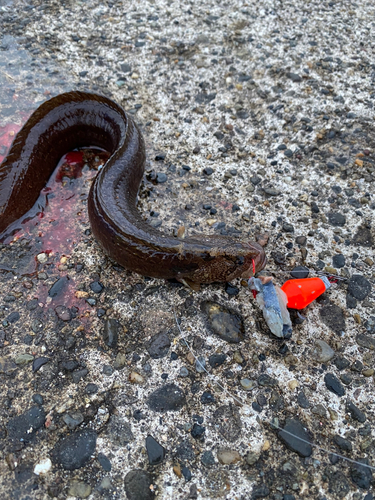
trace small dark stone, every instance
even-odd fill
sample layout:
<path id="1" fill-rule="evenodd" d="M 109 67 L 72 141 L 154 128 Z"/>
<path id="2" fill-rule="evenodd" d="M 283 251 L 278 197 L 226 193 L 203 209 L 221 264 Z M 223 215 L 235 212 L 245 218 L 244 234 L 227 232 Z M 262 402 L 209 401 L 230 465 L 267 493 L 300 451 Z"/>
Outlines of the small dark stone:
<path id="1" fill-rule="evenodd" d="M 90 383 L 86 385 L 85 389 L 85 393 L 89 395 L 92 394 L 96 394 L 98 392 L 99 388 L 96 384 L 92 383 Z"/>
<path id="2" fill-rule="evenodd" d="M 283 231 L 286 232 L 290 232 L 290 233 L 294 232 L 294 226 L 292 224 L 285 222 L 284 222 L 282 226 Z"/>
<path id="3" fill-rule="evenodd" d="M 341 450 L 350 452 L 351 450 L 352 452 L 352 446 L 351 442 L 339 435 L 335 435 L 333 439 L 334 442 Z"/>
<path id="4" fill-rule="evenodd" d="M 350 414 L 353 419 L 363 424 L 366 420 L 366 415 L 356 406 L 349 399 L 346 403 L 346 411 Z"/>
<path id="5" fill-rule="evenodd" d="M 350 385 L 352 381 L 352 379 L 351 375 L 347 373 L 344 373 L 340 375 L 340 379 L 342 383 L 346 385 Z"/>
<path id="6" fill-rule="evenodd" d="M 374 244 L 372 234 L 370 229 L 366 227 L 359 227 L 353 239 L 352 243 L 355 245 L 363 246 L 364 247 L 373 248 Z"/>
<path id="7" fill-rule="evenodd" d="M 242 119 L 246 119 L 250 116 L 248 112 L 247 111 L 242 109 L 243 110 L 237 110 L 236 114 L 238 118 Z"/>
<path id="8" fill-rule="evenodd" d="M 338 370 L 342 370 L 346 368 L 350 365 L 350 361 L 344 357 L 342 356 L 336 356 L 333 360 L 333 362 L 337 368 Z"/>
<path id="9" fill-rule="evenodd" d="M 84 368 L 84 369 L 72 371 L 72 378 L 74 383 L 78 384 L 82 378 L 84 378 L 88 373 L 88 369 Z"/>
<path id="10" fill-rule="evenodd" d="M 374 337 L 363 334 L 358 334 L 356 337 L 356 342 L 362 347 L 364 347 L 371 350 L 375 350 L 375 341 Z"/>
<path id="11" fill-rule="evenodd" d="M 231 283 L 227 283 L 225 287 L 225 289 L 226 293 L 230 296 L 234 296 L 238 295 L 239 291 L 239 288 L 235 286 L 230 284 Z"/>
<path id="12" fill-rule="evenodd" d="M 165 183 L 167 180 L 168 179 L 166 174 L 161 172 L 159 172 L 158 174 L 157 172 L 156 178 L 156 182 L 159 183 Z"/>
<path id="13" fill-rule="evenodd" d="M 354 298 L 351 294 L 347 293 L 346 298 L 346 305 L 348 309 L 355 308 L 357 307 L 357 299 Z"/>
<path id="14" fill-rule="evenodd" d="M 213 453 L 210 451 L 204 451 L 201 457 L 201 462 L 204 466 L 208 467 L 216 465 L 215 464 L 215 459 Z"/>
<path id="15" fill-rule="evenodd" d="M 98 457 L 97 457 L 100 464 L 104 471 L 109 472 L 110 472 L 112 468 L 110 460 L 104 454 L 100 452 L 99 454 L 98 452 Z"/>
<path id="16" fill-rule="evenodd" d="M 320 315 L 323 323 L 333 330 L 336 334 L 341 334 L 341 332 L 345 330 L 345 319 L 343 311 L 340 307 L 333 303 L 329 303 L 329 305 L 323 306 L 320 310 Z"/>
<path id="17" fill-rule="evenodd" d="M 278 385 L 278 383 L 276 379 L 268 375 L 269 374 L 262 373 L 258 378 L 258 383 L 260 386 L 267 387 L 274 387 Z"/>
<path id="18" fill-rule="evenodd" d="M 51 456 L 54 463 L 61 466 L 64 470 L 75 470 L 81 468 L 89 462 L 96 448 L 96 443 L 97 435 L 95 431 L 91 429 L 84 429 L 75 432 L 66 437 L 59 440 L 51 452 Z"/>
<path id="19" fill-rule="evenodd" d="M 109 347 L 113 348 L 117 346 L 118 341 L 118 337 L 121 327 L 120 323 L 115 319 L 107 319 L 104 323 L 103 335 L 103 339 L 106 345 Z"/>
<path id="20" fill-rule="evenodd" d="M 261 177 L 257 176 L 258 175 L 254 175 L 250 177 L 250 180 L 253 185 L 258 185 L 261 181 L 262 180 Z"/>
<path id="21" fill-rule="evenodd" d="M 320 211 L 320 210 L 316 202 L 314 201 L 312 201 L 310 205 L 312 213 L 319 213 Z"/>
<path id="22" fill-rule="evenodd" d="M 312 454 L 312 449 L 311 445 L 296 438 L 295 436 L 299 437 L 305 441 L 310 441 L 309 435 L 305 430 L 304 426 L 298 419 L 294 418 L 287 418 L 284 428 L 278 432 L 278 436 L 281 441 L 287 446 L 287 448 L 298 453 L 302 457 L 308 457 Z M 283 432 L 285 431 L 289 433 Z"/>
<path id="23" fill-rule="evenodd" d="M 58 296 L 63 292 L 69 281 L 69 277 L 65 276 L 56 281 L 52 286 L 49 291 L 48 294 L 51 298 L 55 298 Z"/>
<path id="24" fill-rule="evenodd" d="M 367 490 L 369 489 L 371 484 L 372 478 L 372 470 L 368 467 L 364 467 L 369 464 L 368 459 L 357 459 L 357 461 L 362 462 L 364 465 L 354 464 L 350 471 L 351 479 L 359 488 Z"/>
<path id="25" fill-rule="evenodd" d="M 147 346 L 147 350 L 150 355 L 152 359 L 159 359 L 165 357 L 168 353 L 171 343 L 169 338 L 166 332 L 161 332 L 163 333 L 158 334 L 151 338 Z"/>
<path id="26" fill-rule="evenodd" d="M 206 301 L 202 303 L 202 309 L 206 314 L 208 318 L 210 327 L 213 332 L 214 333 L 224 340 L 231 343 L 238 343 L 243 339 L 244 331 L 243 319 L 239 314 L 214 302 Z"/>
<path id="27" fill-rule="evenodd" d="M 160 153 L 155 156 L 155 161 L 164 161 L 166 157 L 166 154 L 164 153 Z"/>
<path id="28" fill-rule="evenodd" d="M 9 439 L 15 442 L 30 442 L 34 437 L 37 430 L 41 428 L 44 424 L 46 416 L 44 409 L 40 406 L 34 406 L 22 414 L 18 416 L 11 418 L 6 425 Z"/>
<path id="29" fill-rule="evenodd" d="M 209 363 L 212 368 L 216 368 L 224 363 L 227 357 L 226 354 L 214 354 L 209 357 L 208 360 Z"/>
<path id="30" fill-rule="evenodd" d="M 196 423 L 194 423 L 191 432 L 192 437 L 196 439 L 201 439 L 203 436 L 205 432 L 206 428 Z"/>
<path id="31" fill-rule="evenodd" d="M 162 446 L 150 435 L 148 435 L 146 439 L 146 448 L 150 465 L 159 465 L 164 459 L 166 452 L 166 451 L 163 446 Z"/>
<path id="32" fill-rule="evenodd" d="M 143 470 L 139 469 L 135 469 L 127 473 L 124 480 L 126 495 L 128 500 L 152 500 L 156 497 L 154 491 L 149 488 L 153 485 L 153 480 L 151 474 Z"/>
<path id="33" fill-rule="evenodd" d="M 147 404 L 151 410 L 158 412 L 172 411 L 176 411 L 180 409 L 185 405 L 186 401 L 185 393 L 174 383 L 165 385 L 151 393 L 147 400 Z"/>
<path id="34" fill-rule="evenodd" d="M 72 318 L 72 317 L 70 309 L 65 306 L 61 305 L 58 305 L 55 309 L 56 314 L 60 320 L 61 319 L 62 321 L 69 322 Z"/>
<path id="35" fill-rule="evenodd" d="M 254 487 L 251 494 L 251 500 L 255 499 L 254 500 L 268 497 L 270 493 L 270 491 L 268 487 L 265 485 L 263 484 L 259 486 L 254 486 Z"/>
<path id="36" fill-rule="evenodd" d="M 34 359 L 32 367 L 33 372 L 37 372 L 41 367 L 50 361 L 50 359 L 46 357 L 40 357 Z"/>
<path id="37" fill-rule="evenodd" d="M 209 391 L 204 391 L 201 396 L 201 400 L 202 404 L 208 404 L 215 403 L 216 401 L 214 395 Z"/>
<path id="38" fill-rule="evenodd" d="M 303 246 L 306 244 L 307 240 L 306 236 L 297 236 L 295 240 L 296 244 Z"/>
<path id="39" fill-rule="evenodd" d="M 371 291 L 371 285 L 369 281 L 361 275 L 355 274 L 357 275 L 353 275 L 349 281 L 348 288 L 348 294 L 354 297 L 358 300 L 364 300 L 368 296 Z"/>
<path id="40" fill-rule="evenodd" d="M 303 278 L 307 278 L 309 274 L 309 270 L 307 267 L 303 266 L 296 266 L 290 273 L 290 274 L 293 278 L 297 278 L 301 279 Z"/>
<path id="41" fill-rule="evenodd" d="M 345 259 L 344 255 L 340 254 L 335 254 L 337 255 L 334 255 L 332 260 L 332 264 L 334 268 L 341 268 L 345 266 Z"/>
<path id="42" fill-rule="evenodd" d="M 337 378 L 336 376 L 331 373 L 327 373 L 324 377 L 325 384 L 328 390 L 332 392 L 341 397 L 345 394 L 345 389 Z"/>
<path id="43" fill-rule="evenodd" d="M 34 394 L 32 398 L 34 402 L 40 406 L 42 406 L 44 404 L 44 400 L 42 396 L 43 395 L 38 394 Z"/>
<path id="44" fill-rule="evenodd" d="M 185 466 L 183 467 L 182 467 L 181 471 L 184 477 L 187 482 L 191 480 L 192 478 L 192 474 L 190 470 Z"/>
<path id="45" fill-rule="evenodd" d="M 297 396 L 297 401 L 300 407 L 306 409 L 310 407 L 310 404 L 304 392 L 302 391 L 300 391 Z"/>
<path id="46" fill-rule="evenodd" d="M 293 73 L 290 72 L 289 74 L 288 72 L 286 76 L 294 82 L 298 83 L 301 82 L 302 82 L 302 77 L 300 75 Z"/>
<path id="47" fill-rule="evenodd" d="M 263 407 L 256 402 L 254 402 L 252 403 L 252 407 L 256 412 L 260 413 L 263 409 Z"/>
<path id="48" fill-rule="evenodd" d="M 103 284 L 98 281 L 95 281 L 91 283 L 90 282 L 89 286 L 91 290 L 95 293 L 99 294 L 103 291 L 104 287 Z"/>
<path id="49" fill-rule="evenodd" d="M 20 319 L 20 314 L 17 312 L 13 312 L 9 314 L 6 319 L 10 324 L 12 324 L 16 322 Z"/>
<path id="50" fill-rule="evenodd" d="M 207 167 L 203 169 L 203 173 L 208 176 L 212 175 L 214 171 L 213 170 L 211 167 Z"/>
<path id="51" fill-rule="evenodd" d="M 331 212 L 327 214 L 329 223 L 333 226 L 339 227 L 343 227 L 346 223 L 346 217 L 339 213 Z"/>

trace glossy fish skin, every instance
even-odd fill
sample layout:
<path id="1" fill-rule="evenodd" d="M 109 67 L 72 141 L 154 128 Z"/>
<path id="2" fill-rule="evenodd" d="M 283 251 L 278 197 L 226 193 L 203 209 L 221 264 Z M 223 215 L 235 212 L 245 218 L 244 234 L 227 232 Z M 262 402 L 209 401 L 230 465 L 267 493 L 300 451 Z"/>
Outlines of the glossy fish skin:
<path id="1" fill-rule="evenodd" d="M 64 154 L 78 147 L 95 146 L 105 149 L 112 154 L 93 182 L 88 199 L 88 213 L 94 236 L 108 255 L 125 268 L 146 276 L 169 279 L 186 279 L 196 283 L 224 282 L 239 277 L 252 275 L 252 262 L 254 258 L 256 271 L 262 270 L 266 262 L 264 251 L 257 243 L 242 243 L 225 236 L 196 236 L 180 239 L 164 234 L 148 225 L 142 218 L 136 207 L 138 190 L 144 173 L 145 151 L 143 138 L 133 119 L 118 105 L 106 97 L 83 92 L 69 92 L 55 97 L 44 103 L 34 112 L 15 138 L 8 155 L 0 166 L 0 233 L 4 232 L 9 225 L 18 219 L 32 207 L 59 160 Z"/>

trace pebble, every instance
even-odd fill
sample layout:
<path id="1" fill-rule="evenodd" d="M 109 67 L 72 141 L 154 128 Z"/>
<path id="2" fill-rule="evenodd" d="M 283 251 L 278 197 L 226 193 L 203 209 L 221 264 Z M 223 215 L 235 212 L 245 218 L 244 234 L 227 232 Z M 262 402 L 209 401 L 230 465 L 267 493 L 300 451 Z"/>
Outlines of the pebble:
<path id="1" fill-rule="evenodd" d="M 217 453 L 217 458 L 220 463 L 225 465 L 237 463 L 237 462 L 241 461 L 241 455 L 235 450 L 234 450 L 226 448 L 224 449 L 219 449 Z"/>
<path id="2" fill-rule="evenodd" d="M 345 323 L 345 319 L 343 311 L 340 307 L 335 304 L 331 303 L 322 307 L 319 312 L 322 320 L 324 324 L 334 331 L 335 333 L 340 334 L 344 331 L 346 327 Z"/>
<path id="3" fill-rule="evenodd" d="M 356 336 L 356 340 L 357 344 L 361 346 L 371 350 L 375 350 L 375 338 L 371 336 L 363 334 L 359 334 Z"/>
<path id="4" fill-rule="evenodd" d="M 156 176 L 156 181 L 158 184 L 165 183 L 168 179 L 166 174 L 164 173 L 159 172 Z"/>
<path id="5" fill-rule="evenodd" d="M 92 490 L 90 485 L 81 481 L 76 480 L 72 480 L 70 484 L 68 492 L 69 495 L 73 497 L 86 498 L 90 495 Z"/>
<path id="6" fill-rule="evenodd" d="M 324 377 L 324 381 L 327 388 L 327 389 L 340 397 L 344 395 L 345 393 L 345 389 L 335 375 L 331 373 L 327 373 Z"/>
<path id="7" fill-rule="evenodd" d="M 300 391 L 297 396 L 297 399 L 298 405 L 302 408 L 306 409 L 310 407 L 310 404 L 304 392 L 302 391 Z"/>
<path id="8" fill-rule="evenodd" d="M 363 424 L 366 420 L 366 416 L 354 403 L 349 400 L 346 403 L 346 411 L 350 414 L 353 419 Z"/>
<path id="9" fill-rule="evenodd" d="M 302 278 L 307 278 L 309 274 L 309 270 L 307 267 L 303 266 L 296 266 L 290 273 L 290 274 L 293 278 L 304 279 Z"/>
<path id="10" fill-rule="evenodd" d="M 219 431 L 222 436 L 229 442 L 234 442 L 241 436 L 242 432 L 242 423 L 238 409 L 236 407 L 227 405 L 223 405 L 214 412 L 212 416 L 212 421 Z"/>
<path id="11" fill-rule="evenodd" d="M 41 253 L 37 255 L 37 259 L 39 263 L 43 263 L 42 264 L 47 262 L 48 260 L 48 255 L 45 253 Z"/>
<path id="12" fill-rule="evenodd" d="M 214 456 L 212 452 L 208 450 L 207 450 L 203 452 L 201 456 L 201 463 L 206 467 L 210 467 L 215 465 L 215 460 Z"/>
<path id="13" fill-rule="evenodd" d="M 224 340 L 230 343 L 238 343 L 243 340 L 244 330 L 243 320 L 241 316 L 233 311 L 222 306 L 214 302 L 206 301 L 202 303 L 202 309 L 206 314 L 208 318 L 210 329 L 223 340 Z"/>
<path id="14" fill-rule="evenodd" d="M 104 287 L 102 283 L 98 281 L 94 281 L 89 284 L 90 289 L 95 293 L 99 294 L 103 291 Z"/>
<path id="15" fill-rule="evenodd" d="M 179 376 L 184 378 L 185 377 L 189 376 L 189 372 L 187 368 L 185 367 L 181 367 L 179 371 Z"/>
<path id="16" fill-rule="evenodd" d="M 369 281 L 361 275 L 353 275 L 349 281 L 348 286 L 348 294 L 349 294 L 358 300 L 364 300 L 368 296 L 371 291 L 371 285 Z"/>
<path id="17" fill-rule="evenodd" d="M 287 448 L 298 453 L 302 457 L 309 457 L 312 453 L 312 449 L 311 445 L 298 439 L 294 435 L 306 441 L 310 441 L 309 436 L 300 420 L 296 418 L 287 418 L 283 429 L 279 431 L 277 435 L 282 442 L 287 446 Z M 288 433 L 284 432 L 282 431 L 287 431 Z"/>
<path id="18" fill-rule="evenodd" d="M 52 463 L 50 459 L 49 458 L 45 458 L 36 464 L 33 473 L 39 476 L 41 474 L 47 474 L 50 470 L 52 466 Z"/>
<path id="19" fill-rule="evenodd" d="M 112 318 L 110 319 L 105 320 L 104 324 L 103 333 L 103 339 L 105 343 L 108 347 L 113 348 L 117 346 L 119 334 L 121 327 L 120 323 L 115 319 Z"/>
<path id="20" fill-rule="evenodd" d="M 332 264 L 334 268 L 342 268 L 344 267 L 346 262 L 345 257 L 341 254 L 337 254 L 333 256 L 332 260 Z"/>
<path id="21" fill-rule="evenodd" d="M 212 404 L 216 402 L 214 395 L 209 391 L 204 391 L 201 396 L 201 400 L 202 404 Z"/>
<path id="22" fill-rule="evenodd" d="M 350 473 L 351 478 L 354 483 L 360 488 L 364 490 L 369 490 L 372 480 L 372 473 L 371 469 L 358 464 L 354 464 L 351 468 Z M 367 465 L 371 465 L 368 459 L 357 459 L 357 461 Z"/>
<path id="23" fill-rule="evenodd" d="M 246 378 L 244 378 L 240 380 L 240 383 L 243 389 L 247 391 L 249 391 L 255 388 L 256 386 L 256 382 L 253 380 Z"/>
<path id="24" fill-rule="evenodd" d="M 148 472 L 140 469 L 135 469 L 130 471 L 126 474 L 124 482 L 125 486 L 126 495 L 128 500 L 152 500 L 156 497 L 152 487 L 153 483 L 152 475 Z"/>
<path id="25" fill-rule="evenodd" d="M 216 368 L 220 366 L 225 362 L 227 358 L 226 354 L 214 354 L 210 356 L 209 355 L 208 361 L 209 363 L 212 368 Z"/>
<path id="26" fill-rule="evenodd" d="M 159 359 L 167 356 L 171 343 L 169 337 L 166 332 L 161 332 L 163 333 L 158 334 L 151 338 L 146 347 L 148 352 L 152 359 Z"/>
<path id="27" fill-rule="evenodd" d="M 191 430 L 191 434 L 193 438 L 198 439 L 202 439 L 206 429 L 205 427 L 200 425 L 196 423 L 195 422 Z"/>
<path id="28" fill-rule="evenodd" d="M 187 482 L 191 480 L 192 478 L 192 474 L 189 468 L 185 466 L 181 469 L 182 474 Z"/>
<path id="29" fill-rule="evenodd" d="M 17 356 L 14 361 L 16 365 L 20 366 L 24 366 L 34 361 L 34 356 L 27 353 L 24 353 Z"/>
<path id="30" fill-rule="evenodd" d="M 106 455 L 100 452 L 99 452 L 97 457 L 100 464 L 104 471 L 109 472 L 112 470 L 112 466 L 110 461 Z"/>
<path id="31" fill-rule="evenodd" d="M 62 418 L 62 419 L 69 429 L 72 430 L 79 426 L 84 420 L 84 416 L 81 412 L 77 411 L 78 412 L 73 412 L 64 414 Z"/>
<path id="32" fill-rule="evenodd" d="M 48 293 L 49 297 L 54 298 L 55 298 L 61 295 L 67 285 L 69 281 L 69 277 L 65 276 L 56 281 L 51 287 Z"/>
<path id="33" fill-rule="evenodd" d="M 251 466 L 255 464 L 259 459 L 261 454 L 253 451 L 248 451 L 247 455 L 246 456 L 246 463 Z"/>
<path id="34" fill-rule="evenodd" d="M 171 383 L 163 386 L 151 393 L 146 402 L 150 409 L 157 412 L 173 411 L 177 411 L 181 409 L 186 403 L 186 397 L 184 391 L 175 384 Z"/>
<path id="35" fill-rule="evenodd" d="M 61 319 L 62 321 L 69 322 L 72 318 L 72 317 L 70 309 L 65 306 L 61 305 L 58 305 L 55 309 L 56 314 L 60 320 Z"/>
<path id="36" fill-rule="evenodd" d="M 325 363 L 332 359 L 335 354 L 335 352 L 325 341 L 318 339 L 315 342 L 314 348 L 312 349 L 311 354 L 312 358 L 320 363 Z"/>
<path id="37" fill-rule="evenodd" d="M 339 435 L 335 435 L 333 439 L 334 442 L 341 450 L 349 452 L 352 451 L 352 446 L 351 442 Z"/>
<path id="38" fill-rule="evenodd" d="M 328 220 L 331 225 L 337 227 L 343 227 L 346 223 L 346 217 L 339 213 L 331 212 L 327 214 L 328 216 Z"/>
<path id="39" fill-rule="evenodd" d="M 38 429 L 44 426 L 46 416 L 43 407 L 39 406 L 34 406 L 22 414 L 14 417 L 9 420 L 6 425 L 8 436 L 13 442 L 30 442 L 34 437 Z"/>
<path id="40" fill-rule="evenodd" d="M 206 368 L 206 362 L 204 357 L 203 356 L 199 356 L 196 361 L 195 367 L 197 372 L 200 373 L 204 373 Z"/>
<path id="41" fill-rule="evenodd" d="M 163 446 L 162 446 L 150 435 L 148 435 L 146 439 L 146 448 L 148 456 L 149 464 L 153 466 L 158 465 L 163 462 L 164 459 L 166 454 L 166 451 Z"/>
<path id="42" fill-rule="evenodd" d="M 49 358 L 45 357 L 37 357 L 39 358 L 35 358 L 33 361 L 32 369 L 34 373 L 38 371 L 43 365 L 47 364 L 50 360 Z"/>
<path id="43" fill-rule="evenodd" d="M 97 435 L 95 431 L 91 429 L 84 429 L 75 432 L 59 440 L 52 451 L 51 450 L 52 461 L 66 470 L 75 470 L 81 468 L 89 462 L 96 449 L 96 443 Z"/>

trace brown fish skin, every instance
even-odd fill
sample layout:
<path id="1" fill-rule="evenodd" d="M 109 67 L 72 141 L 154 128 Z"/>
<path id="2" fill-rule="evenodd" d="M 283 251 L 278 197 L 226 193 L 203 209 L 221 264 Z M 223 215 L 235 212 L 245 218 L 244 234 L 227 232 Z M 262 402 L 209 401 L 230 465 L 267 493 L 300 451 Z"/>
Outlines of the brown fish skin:
<path id="1" fill-rule="evenodd" d="M 118 105 L 104 96 L 82 92 L 69 92 L 55 97 L 44 103 L 34 112 L 15 138 L 8 155 L 0 166 L 0 238 L 8 226 L 21 217 L 32 207 L 60 159 L 67 152 L 82 146 L 97 146 L 110 152 L 111 156 L 92 184 L 88 201 L 88 213 L 94 236 L 107 254 L 125 268 L 146 276 L 169 279 L 173 278 L 198 283 L 225 282 L 241 276 L 251 277 L 254 259 L 256 273 L 264 267 L 266 260 L 263 248 L 255 242 L 242 243 L 229 237 L 211 235 L 207 236 L 194 236 L 180 239 L 164 234 L 150 226 L 143 220 L 136 207 L 138 190 L 144 173 L 145 151 L 143 138 L 133 119 Z"/>

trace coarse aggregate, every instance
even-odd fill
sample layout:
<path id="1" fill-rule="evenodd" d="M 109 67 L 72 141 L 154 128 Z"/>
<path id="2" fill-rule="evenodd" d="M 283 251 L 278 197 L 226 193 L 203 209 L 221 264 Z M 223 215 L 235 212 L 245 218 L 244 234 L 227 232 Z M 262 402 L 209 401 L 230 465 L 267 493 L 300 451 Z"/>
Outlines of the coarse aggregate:
<path id="1" fill-rule="evenodd" d="M 175 236 L 182 225 L 188 234 L 216 233 L 243 239 L 265 239 L 268 262 L 266 270 L 280 286 L 286 279 L 326 272 L 342 278 L 299 315 L 292 310 L 293 330 L 291 339 L 277 339 L 269 332 L 248 288 L 242 283 L 204 285 L 197 293 L 175 283 L 142 277 L 121 268 L 106 257 L 90 233 L 87 215 L 77 223 L 72 212 L 72 227 L 78 227 L 79 236 L 64 254 L 43 248 L 40 240 L 24 237 L 0 247 L 0 497 L 5 499 L 175 499 L 370 500 L 375 497 L 373 475 L 375 443 L 374 383 L 375 323 L 374 280 L 375 141 L 374 120 L 375 80 L 375 7 L 373 1 L 261 0 L 257 1 L 89 0 L 0 0 L 0 141 L 17 128 L 38 105 L 55 94 L 76 89 L 96 92 L 113 98 L 133 116 L 144 134 L 147 151 L 146 173 L 137 205 L 149 224 Z M 89 184 L 82 185 L 83 213 Z M 358 463 L 347 462 L 333 453 L 339 453 Z M 6 155 L 7 146 L 1 145 L 0 155 Z"/>

